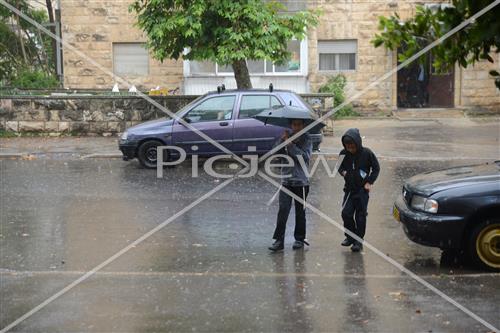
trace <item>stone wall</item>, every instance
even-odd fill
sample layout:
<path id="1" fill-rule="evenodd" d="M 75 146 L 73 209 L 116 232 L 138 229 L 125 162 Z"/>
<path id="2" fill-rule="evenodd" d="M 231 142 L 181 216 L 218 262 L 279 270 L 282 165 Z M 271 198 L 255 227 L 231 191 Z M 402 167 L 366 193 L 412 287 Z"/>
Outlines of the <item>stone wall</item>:
<path id="1" fill-rule="evenodd" d="M 113 43 L 146 42 L 143 32 L 134 26 L 136 18 L 128 11 L 129 1 L 95 1 L 74 0 L 61 2 L 62 28 L 62 36 L 64 41 L 68 42 L 105 69 L 104 71 L 67 48 L 63 48 L 64 86 L 76 89 L 89 88 L 93 89 L 98 88 L 111 89 L 115 82 L 113 75 Z M 149 64 L 149 74 L 145 76 L 122 76 L 140 89 L 148 90 L 159 85 L 168 89 L 182 88 L 183 72 L 182 61 L 166 60 L 162 63 L 150 57 Z"/>
<path id="2" fill-rule="evenodd" d="M 142 98 L 135 96 L 130 97 L 114 96 L 55 97 L 0 97 L 0 129 L 21 133 L 31 132 L 53 134 L 51 135 L 68 134 L 84 135 L 89 134 L 110 136 L 122 132 L 129 127 L 142 122 L 162 117 L 164 113 Z M 174 112 L 193 100 L 196 96 L 164 96 L 152 98 L 168 109 Z"/>
<path id="3" fill-rule="evenodd" d="M 489 74 L 489 71 L 494 70 L 500 71 L 500 54 L 492 54 L 492 57 L 495 59 L 496 63 L 491 63 L 485 60 L 478 62 L 473 66 L 461 70 L 459 78 L 461 88 L 459 98 L 459 105 L 470 108 L 476 108 L 480 107 L 498 111 L 500 111 L 500 90 L 497 89 L 492 78 Z"/>
<path id="4" fill-rule="evenodd" d="M 111 136 L 122 132 L 129 127 L 147 121 L 163 117 L 165 114 L 143 98 L 136 96 L 81 96 L 77 97 L 55 96 L 46 97 L 40 96 L 5 96 L 0 98 L 0 130 L 4 130 L 19 133 L 35 133 L 51 135 L 96 135 Z M 198 96 L 178 95 L 180 96 L 167 96 L 151 97 L 157 102 L 174 113 Z M 302 97 L 320 113 L 325 112 L 333 107 L 333 98 L 324 94 L 309 94 Z"/>

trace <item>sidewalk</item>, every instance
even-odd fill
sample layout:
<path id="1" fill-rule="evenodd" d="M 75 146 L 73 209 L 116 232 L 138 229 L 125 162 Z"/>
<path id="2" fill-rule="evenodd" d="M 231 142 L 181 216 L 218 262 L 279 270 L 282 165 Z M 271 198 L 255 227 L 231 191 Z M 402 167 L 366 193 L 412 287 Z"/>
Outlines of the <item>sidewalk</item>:
<path id="1" fill-rule="evenodd" d="M 342 135 L 348 128 L 355 127 L 359 128 L 363 137 L 364 144 L 374 150 L 381 159 L 414 160 L 453 160 L 462 159 L 466 160 L 477 159 L 478 161 L 500 159 L 500 120 L 496 118 L 469 119 L 464 118 L 444 119 L 411 119 L 407 120 L 389 119 L 350 119 L 334 121 L 334 136 L 325 136 L 319 154 L 337 154 L 341 150 L 340 139 Z M 16 137 L 16 138 L 0 138 L 0 158 L 21 158 L 25 159 L 46 158 L 121 158 L 121 153 L 118 149 L 117 137 Z"/>
<path id="2" fill-rule="evenodd" d="M 17 137 L 13 138 L 0 138 L 0 158 L 24 158 L 28 159 L 37 157 L 82 158 L 121 158 L 122 154 L 118 149 L 117 137 Z"/>

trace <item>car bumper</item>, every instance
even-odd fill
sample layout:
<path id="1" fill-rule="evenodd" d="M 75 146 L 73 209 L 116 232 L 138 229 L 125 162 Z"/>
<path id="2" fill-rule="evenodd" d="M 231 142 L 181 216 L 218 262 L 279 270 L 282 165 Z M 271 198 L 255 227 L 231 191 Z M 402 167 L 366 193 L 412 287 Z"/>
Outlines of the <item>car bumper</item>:
<path id="1" fill-rule="evenodd" d="M 121 140 L 119 142 L 119 150 L 122 152 L 123 156 L 123 160 L 128 161 L 126 160 L 134 159 L 136 156 L 137 147 L 137 143 L 129 142 L 125 142 Z"/>
<path id="2" fill-rule="evenodd" d="M 457 216 L 439 215 L 416 211 L 409 208 L 401 194 L 394 205 L 393 215 L 402 225 L 404 231 L 409 239 L 417 243 L 428 246 L 437 247 L 444 249 L 457 249 L 462 247 L 462 238 L 465 225 L 465 220 L 461 217 Z"/>

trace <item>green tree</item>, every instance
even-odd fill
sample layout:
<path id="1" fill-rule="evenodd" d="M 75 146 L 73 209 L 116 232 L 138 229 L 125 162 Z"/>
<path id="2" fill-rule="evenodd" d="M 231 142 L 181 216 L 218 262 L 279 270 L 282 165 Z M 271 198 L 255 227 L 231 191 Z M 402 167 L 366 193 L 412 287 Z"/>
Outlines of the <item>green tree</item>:
<path id="1" fill-rule="evenodd" d="M 494 2 L 493 0 L 453 0 L 450 5 L 417 6 L 415 16 L 408 20 L 404 21 L 396 14 L 387 18 L 379 17 L 379 29 L 382 33 L 376 34 L 372 42 L 376 48 L 383 45 L 386 49 L 394 50 L 398 49 L 401 51 L 398 56 L 401 62 L 409 58 L 419 51 L 426 45 L 439 38 L 482 9 Z M 442 71 L 457 63 L 464 68 L 480 60 L 494 61 L 490 54 L 500 52 L 500 4 L 492 9 L 467 26 L 451 36 L 432 50 L 434 68 L 438 71 Z M 495 83 L 500 90 L 500 74 L 496 71 L 489 72 L 495 79 Z M 419 60 L 424 62 L 424 56 Z"/>
<path id="2" fill-rule="evenodd" d="M 0 84 L 13 85 L 13 81 L 29 83 L 33 78 L 42 77 L 54 77 L 54 72 L 54 53 L 52 47 L 52 41 L 50 37 L 45 35 L 30 23 L 21 18 L 4 6 L 0 5 Z M 45 10 L 40 10 L 32 8 L 27 0 L 8 0 L 7 2 L 15 7 L 39 23 L 47 23 L 47 14 Z M 43 82 L 54 82 L 50 79 Z M 31 71 L 33 75 L 29 73 Z"/>
<path id="3" fill-rule="evenodd" d="M 252 87 L 246 61 L 267 59 L 281 65 L 290 58 L 290 53 L 287 49 L 287 42 L 294 38 L 301 40 L 305 37 L 306 28 L 317 25 L 318 11 L 305 11 L 292 14 L 286 12 L 285 7 L 275 1 L 251 0 L 135 0 L 129 9 L 137 15 L 137 25 L 146 33 L 148 40 L 147 46 L 152 52 L 153 57 L 161 61 L 167 58 L 206 61 L 216 62 L 220 65 L 232 65 L 238 89 L 247 89 Z"/>

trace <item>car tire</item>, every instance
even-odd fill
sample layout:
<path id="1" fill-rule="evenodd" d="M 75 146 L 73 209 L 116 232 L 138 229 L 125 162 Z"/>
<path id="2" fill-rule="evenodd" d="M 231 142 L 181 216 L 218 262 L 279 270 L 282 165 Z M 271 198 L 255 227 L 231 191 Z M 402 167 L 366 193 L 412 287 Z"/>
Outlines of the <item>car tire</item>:
<path id="1" fill-rule="evenodd" d="M 139 146 L 137 156 L 140 163 L 144 168 L 152 169 L 156 168 L 157 162 L 157 147 L 163 145 L 161 142 L 154 140 L 150 140 L 144 142 Z M 168 158 L 164 152 L 164 154 L 164 161 Z"/>
<path id="2" fill-rule="evenodd" d="M 478 266 L 488 270 L 496 271 L 500 271 L 500 219 L 488 219 L 482 222 L 472 230 L 468 245 L 468 253 L 473 263 Z"/>

